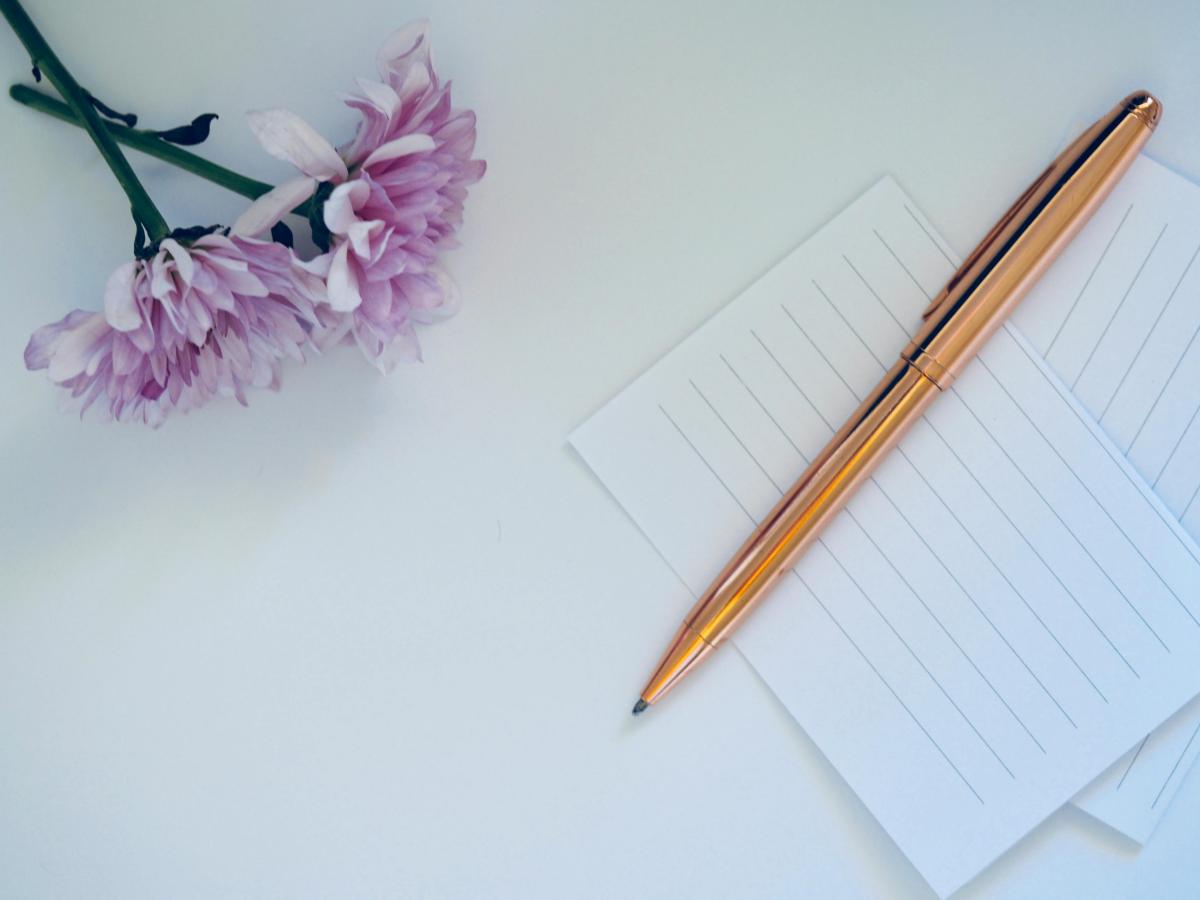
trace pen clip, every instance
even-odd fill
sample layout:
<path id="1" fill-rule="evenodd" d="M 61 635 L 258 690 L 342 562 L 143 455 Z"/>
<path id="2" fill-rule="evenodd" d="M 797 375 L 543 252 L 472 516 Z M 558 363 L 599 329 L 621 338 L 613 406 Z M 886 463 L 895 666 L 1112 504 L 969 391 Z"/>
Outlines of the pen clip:
<path id="1" fill-rule="evenodd" d="M 931 317 L 934 313 L 949 296 L 949 285 L 935 297 L 923 311 L 921 316 L 922 320 L 926 320 Z M 956 272 L 954 278 L 959 274 Z"/>
<path id="2" fill-rule="evenodd" d="M 986 255 L 992 251 L 1012 222 L 1017 218 L 1058 166 L 1057 158 L 1046 169 L 1015 202 L 993 227 L 951 277 L 944 288 L 930 303 L 921 315 L 923 320 L 930 318 L 955 292 L 961 281 L 974 266 Z"/>

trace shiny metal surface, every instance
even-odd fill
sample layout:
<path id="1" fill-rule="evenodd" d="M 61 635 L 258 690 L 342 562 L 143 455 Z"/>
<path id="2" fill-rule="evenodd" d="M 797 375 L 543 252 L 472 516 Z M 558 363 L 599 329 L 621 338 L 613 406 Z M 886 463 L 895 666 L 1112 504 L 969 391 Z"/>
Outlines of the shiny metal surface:
<path id="1" fill-rule="evenodd" d="M 749 538 L 695 604 L 641 694 L 641 700 L 653 705 L 721 642 L 789 569 L 942 389 L 948 387 L 1100 205 L 1148 139 L 1161 117 L 1161 104 L 1146 92 L 1128 95 L 1060 154 L 989 232 L 926 310 L 925 322 L 900 358 Z"/>
<path id="2" fill-rule="evenodd" d="M 1161 104 L 1146 92 L 1130 94 L 1066 148 L 1014 204 L 966 260 L 925 312 L 926 322 L 902 354 L 944 388 L 949 385 L 1099 207 L 1150 136 L 1161 116 Z"/>

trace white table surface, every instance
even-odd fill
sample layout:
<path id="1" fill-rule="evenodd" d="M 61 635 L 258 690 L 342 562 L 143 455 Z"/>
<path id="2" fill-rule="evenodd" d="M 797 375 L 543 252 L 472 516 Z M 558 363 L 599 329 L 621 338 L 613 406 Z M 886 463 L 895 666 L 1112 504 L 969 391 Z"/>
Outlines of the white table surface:
<path id="1" fill-rule="evenodd" d="M 655 713 L 635 724 L 627 710 L 688 600 L 653 550 L 565 443 L 567 432 L 884 172 L 892 171 L 960 252 L 968 249 L 1078 125 L 1138 86 L 1157 91 L 1167 109 L 1151 155 L 1200 178 L 1200 8 L 1193 2 L 817 4 L 392 2 L 29 0 L 29 10 L 82 82 L 111 104 L 165 127 L 210 109 L 223 114 L 203 154 L 270 181 L 291 173 L 259 151 L 239 115 L 246 108 L 288 105 L 340 140 L 354 121 L 333 95 L 372 71 L 377 42 L 411 16 L 432 16 L 437 61 L 459 104 L 476 108 L 488 177 L 471 192 L 462 248 L 448 259 L 465 298 L 459 317 L 424 333 L 425 362 L 380 379 L 351 349 L 286 372 L 284 391 L 174 419 L 159 431 L 84 422 L 56 410 L 56 389 L 21 365 L 27 334 L 76 305 L 98 307 L 106 275 L 131 252 L 126 203 L 83 135 L 0 101 L 0 305 L 0 896 L 17 898 L 360 897 L 931 897 L 924 882 L 738 655 L 727 651 Z M 1194 896 L 1200 875 L 1200 778 L 1190 778 L 1144 851 L 1075 811 L 1063 810 L 962 892 L 961 898 Z M 243 201 L 152 161 L 134 160 L 172 224 L 231 222 Z M 0 33 L 0 62 L 7 82 L 29 79 L 17 40 Z"/>

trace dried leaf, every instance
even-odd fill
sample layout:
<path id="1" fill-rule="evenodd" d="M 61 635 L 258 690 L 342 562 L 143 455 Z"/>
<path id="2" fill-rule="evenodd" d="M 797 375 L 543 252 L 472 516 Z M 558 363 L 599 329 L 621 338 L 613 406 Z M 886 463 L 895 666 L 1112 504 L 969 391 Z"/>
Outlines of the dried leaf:
<path id="1" fill-rule="evenodd" d="M 160 131 L 152 131 L 151 133 L 164 140 L 175 144 L 189 146 L 201 143 L 209 137 L 212 120 L 219 118 L 217 114 L 211 113 L 205 113 L 194 118 L 190 124 Z"/>
<path id="2" fill-rule="evenodd" d="M 324 204 L 333 191 L 334 185 L 329 182 L 322 182 L 310 201 L 308 216 L 313 243 L 323 252 L 328 252 L 331 241 L 331 235 L 324 221 Z"/>
<path id="3" fill-rule="evenodd" d="M 271 227 L 270 232 L 272 240 L 289 248 L 293 248 L 294 242 L 293 235 L 290 229 L 284 222 L 280 221 Z"/>
<path id="4" fill-rule="evenodd" d="M 138 118 L 136 114 L 118 112 L 89 93 L 87 96 L 90 103 L 95 109 L 107 118 L 120 122 L 131 128 L 137 125 Z"/>

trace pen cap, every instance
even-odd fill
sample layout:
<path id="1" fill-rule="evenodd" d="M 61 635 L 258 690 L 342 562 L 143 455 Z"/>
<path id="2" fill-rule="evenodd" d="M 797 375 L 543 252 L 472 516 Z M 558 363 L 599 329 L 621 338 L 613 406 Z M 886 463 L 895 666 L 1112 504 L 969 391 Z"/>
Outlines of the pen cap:
<path id="1" fill-rule="evenodd" d="M 1161 117 L 1161 103 L 1146 91 L 1130 94 L 1067 147 L 1014 204 L 964 262 L 925 312 L 925 323 L 902 355 L 942 389 L 948 386 L 1100 206 L 1145 144 Z"/>

